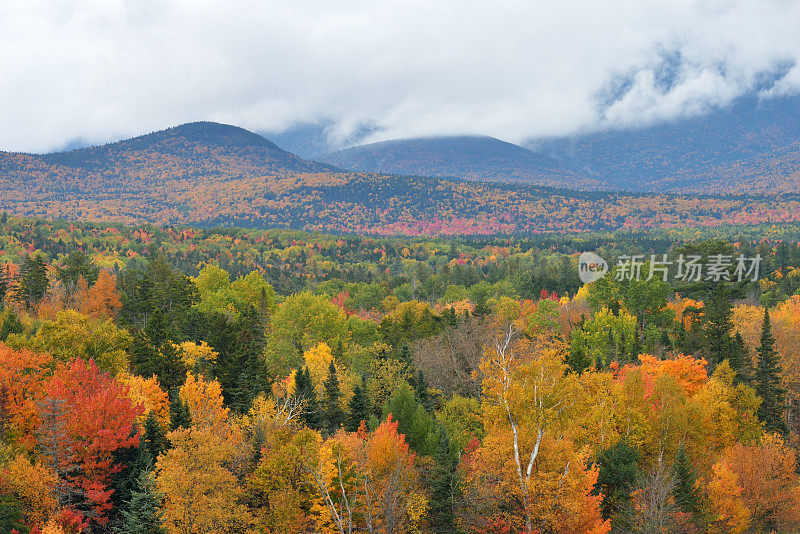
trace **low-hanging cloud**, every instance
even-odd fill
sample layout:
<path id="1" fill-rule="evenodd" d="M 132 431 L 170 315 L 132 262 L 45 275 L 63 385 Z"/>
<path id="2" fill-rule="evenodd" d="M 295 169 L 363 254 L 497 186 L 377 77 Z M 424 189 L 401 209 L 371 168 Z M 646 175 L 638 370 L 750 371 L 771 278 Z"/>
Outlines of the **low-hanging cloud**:
<path id="1" fill-rule="evenodd" d="M 196 120 L 216 120 L 256 130 L 277 130 L 301 122 L 325 121 L 334 125 L 332 135 L 344 138 L 368 125 L 369 140 L 424 135 L 482 133 L 513 141 L 608 127 L 630 126 L 695 114 L 756 92 L 766 98 L 800 91 L 800 3 L 780 0 L 702 1 L 588 0 L 554 1 L 392 0 L 383 1 L 165 0 L 6 0 L 0 3 L 0 150 L 48 151 L 77 139 L 100 143 Z"/>

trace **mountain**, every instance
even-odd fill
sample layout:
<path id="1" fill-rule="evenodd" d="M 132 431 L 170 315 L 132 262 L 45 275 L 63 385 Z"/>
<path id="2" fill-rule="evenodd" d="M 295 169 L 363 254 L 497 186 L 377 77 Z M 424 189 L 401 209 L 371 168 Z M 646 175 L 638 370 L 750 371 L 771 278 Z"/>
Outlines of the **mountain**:
<path id="1" fill-rule="evenodd" d="M 475 234 L 552 232 L 795 222 L 800 222 L 800 197 L 705 197 L 566 190 L 525 184 L 468 181 L 432 176 L 397 175 L 343 171 L 327 164 L 308 161 L 283 150 L 261 136 L 236 127 L 212 123 L 193 123 L 103 146 L 50 154 L 0 153 L 0 210 L 23 216 L 118 221 L 127 223 L 184 224 L 203 226 L 233 225 L 252 228 L 286 227 L 325 231 L 386 234 Z M 5 247 L 14 245 L 0 243 L 0 256 Z"/>
<path id="2" fill-rule="evenodd" d="M 277 171 L 322 172 L 336 170 L 329 165 L 308 161 L 282 149 L 270 141 L 254 133 L 239 127 L 210 122 L 195 122 L 106 145 L 42 155 L 25 155 L 30 161 L 72 170 L 79 173 L 116 173 L 122 176 L 131 176 L 167 166 L 184 174 L 202 175 L 207 172 L 215 174 L 226 173 Z"/>
<path id="3" fill-rule="evenodd" d="M 362 145 L 318 156 L 320 160 L 352 171 L 442 177 L 454 177 L 472 181 L 495 181 L 569 187 L 584 189 L 601 187 L 598 181 L 584 178 L 566 169 L 553 158 L 495 138 L 486 136 L 450 136 L 394 140 Z"/>
<path id="4" fill-rule="evenodd" d="M 561 138 L 541 138 L 528 141 L 525 147 L 544 153 L 579 174 L 585 174 L 619 189 L 639 191 L 672 191 L 714 193 L 753 193 L 800 192 L 800 97 L 765 99 L 749 97 L 740 99 L 728 108 L 715 110 L 704 115 L 638 128 L 604 131 Z"/>

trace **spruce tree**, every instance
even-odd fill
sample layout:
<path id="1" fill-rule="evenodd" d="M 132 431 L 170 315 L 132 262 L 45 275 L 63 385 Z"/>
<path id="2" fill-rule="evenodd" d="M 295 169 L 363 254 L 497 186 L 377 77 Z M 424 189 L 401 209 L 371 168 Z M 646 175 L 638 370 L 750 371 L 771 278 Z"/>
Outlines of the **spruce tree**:
<path id="1" fill-rule="evenodd" d="M 759 347 L 757 348 L 758 360 L 755 376 L 755 385 L 756 393 L 761 397 L 762 402 L 758 409 L 758 417 L 765 423 L 765 430 L 784 433 L 787 431 L 783 417 L 784 397 L 785 393 L 780 384 L 781 366 L 778 354 L 774 347 L 775 341 L 772 334 L 768 309 L 765 308 Z"/>
<path id="2" fill-rule="evenodd" d="M 418 371 L 416 379 L 414 382 L 414 386 L 417 399 L 425 408 L 427 410 L 431 410 L 431 400 L 428 391 L 428 386 L 422 371 Z"/>
<path id="3" fill-rule="evenodd" d="M 47 291 L 49 284 L 47 273 L 47 266 L 41 254 L 37 254 L 33 259 L 29 256 L 24 259 L 20 268 L 20 280 L 16 298 L 24 303 L 28 307 L 38 303 L 42 300 Z"/>
<path id="4" fill-rule="evenodd" d="M 305 405 L 302 416 L 304 423 L 310 428 L 318 430 L 321 429 L 321 416 L 319 409 L 315 388 L 308 369 L 305 367 L 297 371 L 295 379 L 296 389 L 296 395 L 303 400 Z"/>
<path id="5" fill-rule="evenodd" d="M 348 413 L 345 425 L 346 430 L 350 432 L 357 431 L 362 421 L 368 421 L 370 413 L 369 399 L 366 394 L 365 388 L 360 385 L 355 385 L 353 396 L 348 403 Z"/>
<path id="6" fill-rule="evenodd" d="M 123 510 L 121 525 L 115 530 L 115 534 L 167 534 L 162 526 L 161 498 L 155 489 L 155 485 L 147 472 L 140 476 L 137 490 L 132 493 L 131 498 Z"/>
<path id="7" fill-rule="evenodd" d="M 191 415 L 189 409 L 188 404 L 180 399 L 180 398 L 177 386 L 171 392 L 171 403 L 170 407 L 171 423 L 172 430 L 175 430 L 179 428 L 189 428 L 191 425 Z"/>
<path id="8" fill-rule="evenodd" d="M 733 328 L 731 320 L 732 314 L 732 301 L 730 293 L 724 284 L 720 283 L 713 288 L 704 311 L 705 325 L 704 332 L 706 351 L 710 362 L 714 367 L 727 358 L 731 344 L 731 338 L 730 333 Z"/>
<path id="9" fill-rule="evenodd" d="M 639 456 L 638 451 L 624 440 L 620 440 L 617 444 L 600 452 L 597 463 L 599 467 L 598 479 L 595 488 L 595 492 L 601 492 L 603 496 L 601 504 L 601 511 L 604 519 L 610 518 L 626 508 L 629 502 L 631 488 L 637 477 Z"/>
<path id="10" fill-rule="evenodd" d="M 325 427 L 329 434 L 335 433 L 341 426 L 344 420 L 344 414 L 340 404 L 341 394 L 335 364 L 331 361 L 329 367 L 328 376 L 324 384 L 325 391 L 323 401 L 323 406 L 325 423 Z"/>
<path id="11" fill-rule="evenodd" d="M 144 433 L 140 441 L 140 447 L 145 451 L 152 462 L 155 463 L 159 455 L 167 449 L 168 444 L 165 433 L 161 425 L 156 418 L 152 411 L 150 411 L 145 421 L 144 428 Z"/>
<path id="12" fill-rule="evenodd" d="M 431 491 L 428 518 L 432 530 L 436 533 L 448 534 L 456 531 L 453 516 L 458 460 L 456 456 L 451 449 L 449 437 L 446 432 L 441 432 L 438 445 L 434 455 L 435 462 L 432 468 L 428 485 Z"/>
<path id="13" fill-rule="evenodd" d="M 695 488 L 696 474 L 692 465 L 687 455 L 682 442 L 678 449 L 673 466 L 673 470 L 675 477 L 675 486 L 673 493 L 677 505 L 684 513 L 695 514 L 698 510 L 698 500 Z"/>
<path id="14" fill-rule="evenodd" d="M 751 375 L 749 350 L 740 333 L 736 332 L 730 343 L 730 348 L 728 352 L 728 359 L 731 367 L 736 373 L 735 378 L 737 382 L 750 383 L 752 379 Z"/>

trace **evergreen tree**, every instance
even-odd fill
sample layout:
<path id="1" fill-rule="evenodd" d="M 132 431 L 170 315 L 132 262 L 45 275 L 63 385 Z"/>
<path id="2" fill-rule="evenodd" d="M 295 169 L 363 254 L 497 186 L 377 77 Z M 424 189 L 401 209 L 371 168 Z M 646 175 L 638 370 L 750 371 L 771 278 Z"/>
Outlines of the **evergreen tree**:
<path id="1" fill-rule="evenodd" d="M 399 358 L 400 362 L 410 368 L 413 364 L 411 351 L 408 345 L 404 344 L 401 349 Z"/>
<path id="2" fill-rule="evenodd" d="M 63 267 L 58 269 L 58 276 L 67 288 L 76 288 L 80 277 L 84 278 L 88 285 L 92 285 L 96 282 L 99 275 L 99 268 L 94 265 L 90 256 L 80 249 L 76 249 L 69 254 L 63 263 Z"/>
<path id="3" fill-rule="evenodd" d="M 138 486 L 141 475 L 148 472 L 152 469 L 153 461 L 140 440 L 139 445 L 116 450 L 113 454 L 115 464 L 123 466 L 120 470 L 114 473 L 111 478 L 111 487 L 114 491 L 111 495 L 112 508 L 109 513 L 109 518 L 112 524 L 116 523 L 123 508 L 124 503 L 130 499 Z M 135 424 L 131 431 L 132 436 L 139 430 Z"/>
<path id="4" fill-rule="evenodd" d="M 188 404 L 180 399 L 180 398 L 177 386 L 171 390 L 171 403 L 170 407 L 171 423 L 172 430 L 175 430 L 179 428 L 189 428 L 191 425 L 191 415 L 189 409 Z"/>
<path id="5" fill-rule="evenodd" d="M 144 433 L 141 438 L 139 448 L 143 449 L 147 454 L 151 462 L 155 463 L 159 455 L 165 451 L 168 446 L 168 442 L 166 438 L 166 434 L 158 421 L 152 411 L 150 411 L 145 421 L 144 428 Z"/>
<path id="6" fill-rule="evenodd" d="M 694 486 L 696 481 L 696 475 L 694 468 L 687 455 L 682 442 L 678 449 L 673 466 L 673 470 L 675 477 L 675 486 L 673 493 L 677 505 L 683 512 L 695 515 L 698 510 L 698 497 Z"/>
<path id="7" fill-rule="evenodd" d="M 323 406 L 325 423 L 325 427 L 330 435 L 334 433 L 341 427 L 344 420 L 344 414 L 340 404 L 341 397 L 341 393 L 335 366 L 334 362 L 331 361 L 328 372 L 328 376 L 324 383 L 325 392 L 324 393 Z"/>
<path id="8" fill-rule="evenodd" d="M 706 350 L 709 361 L 714 367 L 728 357 L 732 346 L 730 332 L 734 329 L 731 321 L 732 313 L 732 305 L 731 294 L 724 284 L 720 283 L 713 288 L 704 310 L 705 325 L 704 332 Z"/>
<path id="9" fill-rule="evenodd" d="M 731 345 L 728 354 L 729 364 L 736 374 L 735 378 L 737 382 L 750 383 L 752 379 L 751 375 L 749 350 L 740 333 L 738 331 L 731 340 Z"/>
<path id="10" fill-rule="evenodd" d="M 157 354 L 156 368 L 155 373 L 161 386 L 167 390 L 181 386 L 185 381 L 187 370 L 183 360 L 174 345 L 170 341 L 165 341 L 161 346 Z"/>
<path id="11" fill-rule="evenodd" d="M 115 534 L 167 534 L 162 525 L 161 497 L 156 491 L 154 483 L 148 473 L 146 472 L 141 474 L 138 480 L 138 489 L 133 492 L 130 499 L 122 512 L 121 526 L 115 529 Z"/>
<path id="12" fill-rule="evenodd" d="M 414 386 L 417 400 L 424 406 L 426 410 L 431 410 L 431 400 L 428 391 L 428 386 L 422 371 L 418 371 L 416 379 L 414 382 Z"/>
<path id="13" fill-rule="evenodd" d="M 2 326 L 0 326 L 0 341 L 5 341 L 11 333 L 20 333 L 24 332 L 24 326 L 19 318 L 12 308 L 8 308 L 2 318 Z"/>
<path id="14" fill-rule="evenodd" d="M 365 385 L 355 385 L 353 396 L 348 403 L 348 412 L 345 429 L 350 432 L 356 432 L 362 421 L 368 422 L 370 411 L 369 400 L 366 393 Z"/>
<path id="15" fill-rule="evenodd" d="M 755 374 L 755 385 L 756 393 L 761 397 L 762 402 L 758 409 L 758 416 L 764 422 L 766 431 L 775 431 L 784 433 L 787 431 L 783 416 L 784 398 L 785 392 L 781 386 L 780 379 L 782 370 L 778 354 L 774 347 L 775 341 L 772 334 L 768 309 L 765 307 L 760 344 L 757 350 L 758 358 L 757 368 Z"/>
<path id="16" fill-rule="evenodd" d="M 0 308 L 4 307 L 4 300 L 6 296 L 9 292 L 9 282 L 10 282 L 7 278 L 6 273 L 6 269 L 1 267 L 0 268 Z"/>
<path id="17" fill-rule="evenodd" d="M 451 449 L 449 437 L 446 432 L 441 432 L 438 445 L 434 457 L 435 463 L 431 471 L 430 478 L 428 485 L 431 491 L 428 518 L 431 528 L 435 533 L 449 534 L 456 531 L 454 523 L 453 513 L 457 487 L 457 477 L 458 459 Z"/>
<path id="18" fill-rule="evenodd" d="M 390 413 L 398 423 L 398 432 L 405 435 L 406 441 L 415 452 L 422 455 L 431 455 L 435 452 L 439 439 L 439 431 L 434 417 L 426 411 L 424 407 L 416 401 L 414 391 L 407 383 L 403 383 L 386 402 L 383 409 L 382 417 L 385 421 Z"/>
<path id="19" fill-rule="evenodd" d="M 637 477 L 639 456 L 637 450 L 622 439 L 615 445 L 600 452 L 598 459 L 599 472 L 595 492 L 601 492 L 603 496 L 601 507 L 603 518 L 608 519 L 625 509 L 630 499 L 630 489 Z"/>
<path id="20" fill-rule="evenodd" d="M 306 367 L 297 371 L 295 379 L 296 389 L 296 394 L 303 400 L 305 405 L 302 416 L 304 423 L 310 428 L 318 430 L 322 428 L 322 418 L 319 409 L 316 393 L 313 382 L 308 369 Z"/>
<path id="21" fill-rule="evenodd" d="M 15 298 L 22 302 L 28 307 L 39 303 L 43 298 L 47 291 L 49 284 L 47 273 L 47 266 L 41 254 L 37 254 L 35 257 L 28 256 L 24 259 L 20 268 L 21 275 L 19 285 L 16 292 Z"/>

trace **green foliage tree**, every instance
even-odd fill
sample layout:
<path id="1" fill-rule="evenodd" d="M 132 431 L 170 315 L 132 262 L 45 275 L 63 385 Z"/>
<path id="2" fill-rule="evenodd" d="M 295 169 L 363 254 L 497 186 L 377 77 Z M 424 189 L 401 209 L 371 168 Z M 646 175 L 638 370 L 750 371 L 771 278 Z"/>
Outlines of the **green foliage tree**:
<path id="1" fill-rule="evenodd" d="M 693 466 L 687 454 L 683 443 L 681 443 L 676 453 L 673 468 L 675 479 L 675 486 L 673 490 L 675 501 L 678 506 L 683 512 L 694 515 L 698 513 L 698 497 L 695 485 L 697 477 Z"/>
<path id="2" fill-rule="evenodd" d="M 367 422 L 371 413 L 371 409 L 369 405 L 369 399 L 366 390 L 366 385 L 362 383 L 355 386 L 353 391 L 353 395 L 348 403 L 348 411 L 347 418 L 345 422 L 345 429 L 350 432 L 355 432 L 359 427 L 362 421 Z"/>
<path id="3" fill-rule="evenodd" d="M 597 461 L 599 468 L 598 480 L 595 488 L 595 492 L 601 492 L 603 496 L 601 507 L 602 514 L 605 519 L 611 518 L 626 508 L 630 499 L 630 490 L 637 478 L 639 472 L 638 468 L 639 456 L 638 451 L 625 441 L 621 440 L 614 445 L 601 451 Z"/>
<path id="4" fill-rule="evenodd" d="M 319 406 L 315 388 L 309 371 L 307 367 L 303 367 L 302 369 L 298 370 L 295 377 L 296 395 L 304 401 L 304 407 L 302 417 L 305 424 L 310 428 L 317 430 L 321 429 L 323 421 Z"/>
<path id="5" fill-rule="evenodd" d="M 186 429 L 190 428 L 192 423 L 190 410 L 187 402 L 181 400 L 178 387 L 174 387 L 170 392 L 170 422 L 172 431 L 182 428 Z"/>
<path id="6" fill-rule="evenodd" d="M 30 307 L 40 302 L 46 293 L 49 286 L 49 282 L 47 274 L 47 267 L 42 254 L 35 254 L 37 255 L 25 257 L 20 268 L 20 277 L 19 284 L 15 298 L 24 303 L 26 307 Z"/>
<path id="7" fill-rule="evenodd" d="M 91 257 L 87 253 L 80 249 L 74 249 L 65 259 L 61 267 L 57 268 L 58 276 L 67 288 L 73 288 L 77 287 L 78 282 L 81 277 L 90 285 L 94 284 L 97 280 L 100 270 L 92 261 Z"/>
<path id="8" fill-rule="evenodd" d="M 167 534 L 162 525 L 163 512 L 161 508 L 161 498 L 149 473 L 145 472 L 141 474 L 138 480 L 138 489 L 133 492 L 122 513 L 122 520 L 120 526 L 114 530 L 115 534 Z"/>
<path id="9" fill-rule="evenodd" d="M 332 435 L 339 429 L 344 421 L 344 413 L 341 407 L 341 392 L 334 362 L 331 361 L 328 371 L 328 375 L 324 383 L 324 396 L 322 405 L 324 420 L 324 426 L 328 433 Z"/>
<path id="10" fill-rule="evenodd" d="M 435 420 L 415 398 L 415 394 L 410 385 L 404 383 L 384 405 L 383 414 L 383 421 L 391 414 L 393 419 L 398 421 L 398 431 L 406 436 L 406 441 L 418 454 L 430 456 L 435 452 L 439 439 L 439 431 Z"/>
<path id="11" fill-rule="evenodd" d="M 787 429 L 783 417 L 785 391 L 781 385 L 781 378 L 782 370 L 779 356 L 774 347 L 775 343 L 770 324 L 769 311 L 765 307 L 759 346 L 757 350 L 758 360 L 755 375 L 755 385 L 756 393 L 761 397 L 762 401 L 758 409 L 758 417 L 764 422 L 766 430 L 786 433 Z"/>

